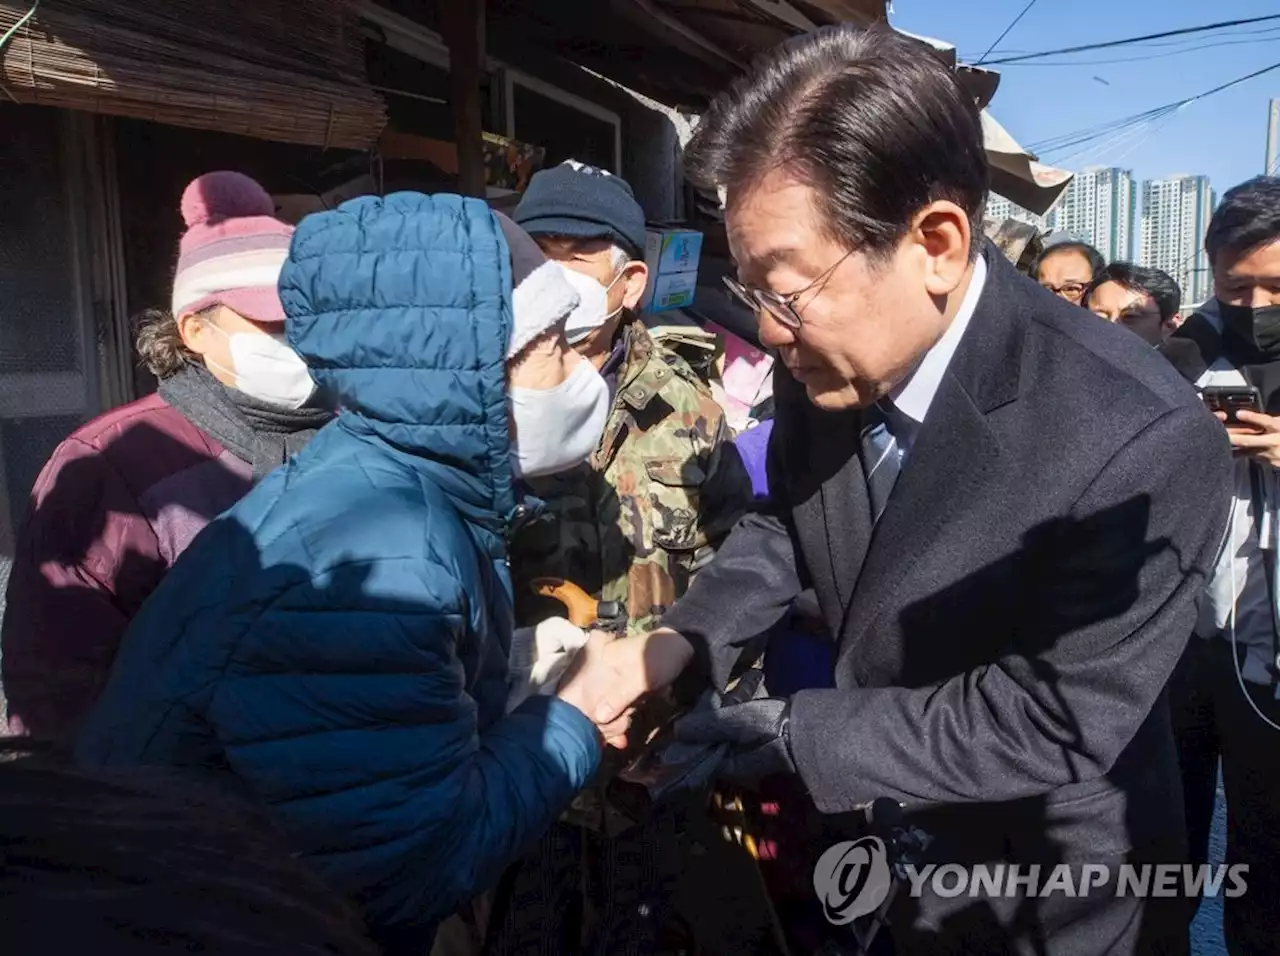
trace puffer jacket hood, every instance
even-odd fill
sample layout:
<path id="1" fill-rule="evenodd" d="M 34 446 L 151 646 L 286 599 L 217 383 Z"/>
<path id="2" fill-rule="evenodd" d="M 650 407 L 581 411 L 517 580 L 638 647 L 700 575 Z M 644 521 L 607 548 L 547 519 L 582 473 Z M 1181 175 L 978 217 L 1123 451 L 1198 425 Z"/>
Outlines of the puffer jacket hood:
<path id="1" fill-rule="evenodd" d="M 496 216 L 483 201 L 456 196 L 397 193 L 384 198 L 366 197 L 347 202 L 335 210 L 306 217 L 299 226 L 279 282 L 289 343 L 306 361 L 323 395 L 343 412 L 344 426 L 376 435 L 395 448 L 421 459 L 421 465 L 474 520 L 487 525 L 507 517 L 515 505 L 505 379 L 506 348 L 512 332 L 512 274 L 509 248 Z"/>

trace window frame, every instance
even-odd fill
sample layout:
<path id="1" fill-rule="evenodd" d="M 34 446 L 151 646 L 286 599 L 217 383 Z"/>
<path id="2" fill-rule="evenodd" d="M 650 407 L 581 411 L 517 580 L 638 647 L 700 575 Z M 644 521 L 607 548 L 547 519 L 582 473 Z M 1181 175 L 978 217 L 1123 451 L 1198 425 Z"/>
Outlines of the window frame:
<path id="1" fill-rule="evenodd" d="M 493 115 L 502 118 L 504 128 L 499 133 L 511 139 L 515 138 L 515 114 L 514 89 L 517 84 L 530 91 L 613 127 L 613 152 L 611 173 L 622 174 L 622 121 L 618 113 L 490 57 L 486 57 L 486 70 L 490 75 L 490 87 L 499 102 L 494 103 Z M 446 70 L 450 69 L 450 53 L 441 35 L 413 21 L 370 0 L 362 0 L 357 7 L 358 15 L 381 31 L 381 39 L 390 47 L 430 65 Z"/>

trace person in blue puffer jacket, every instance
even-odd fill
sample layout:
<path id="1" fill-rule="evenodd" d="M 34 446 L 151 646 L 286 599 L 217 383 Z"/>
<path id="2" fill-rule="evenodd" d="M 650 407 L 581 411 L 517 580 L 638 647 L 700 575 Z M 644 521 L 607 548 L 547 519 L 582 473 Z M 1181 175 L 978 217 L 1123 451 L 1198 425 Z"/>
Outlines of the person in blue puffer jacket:
<path id="1" fill-rule="evenodd" d="M 426 954 L 440 919 L 497 881 L 504 868 L 563 812 L 598 767 L 602 744 L 572 675 L 555 693 L 534 694 L 505 716 L 513 609 L 504 538 L 533 510 L 516 500 L 514 477 L 552 473 L 581 463 L 599 439 L 608 405 L 606 384 L 564 341 L 563 324 L 578 296 L 527 235 L 477 199 L 401 194 L 359 199 L 301 222 L 280 280 L 289 343 L 306 361 L 321 396 L 341 412 L 306 448 L 200 533 L 136 617 L 124 640 L 110 682 L 77 741 L 76 758 L 85 769 L 162 765 L 211 778 L 267 807 L 299 855 L 361 905 L 377 940 L 388 953 Z M 591 658 L 599 634 L 581 652 Z"/>

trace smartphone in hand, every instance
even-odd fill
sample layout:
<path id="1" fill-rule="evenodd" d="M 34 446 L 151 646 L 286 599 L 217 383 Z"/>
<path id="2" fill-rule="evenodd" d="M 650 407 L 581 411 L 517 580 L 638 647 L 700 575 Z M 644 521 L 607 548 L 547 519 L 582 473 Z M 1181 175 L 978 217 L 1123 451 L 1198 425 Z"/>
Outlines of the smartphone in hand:
<path id="1" fill-rule="evenodd" d="M 1241 422 L 1236 415 L 1240 411 L 1248 411 L 1260 413 L 1264 411 L 1260 390 L 1251 386 L 1206 386 L 1200 390 L 1201 399 L 1210 411 L 1216 413 L 1220 412 L 1226 414 L 1226 424 L 1250 428 L 1247 423 Z"/>

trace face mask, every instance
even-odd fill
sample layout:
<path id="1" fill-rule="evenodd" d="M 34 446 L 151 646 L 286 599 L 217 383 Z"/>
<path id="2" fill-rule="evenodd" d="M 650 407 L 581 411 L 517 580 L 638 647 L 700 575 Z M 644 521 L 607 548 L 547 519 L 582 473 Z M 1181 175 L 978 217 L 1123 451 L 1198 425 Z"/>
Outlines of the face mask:
<path id="1" fill-rule="evenodd" d="M 570 284 L 579 294 L 579 305 L 567 318 L 565 328 L 566 341 L 571 345 L 581 341 L 605 324 L 622 310 L 622 306 L 608 312 L 608 293 L 621 277 L 620 272 L 607 287 L 591 277 L 570 268 L 561 263 L 557 263 Z"/>
<path id="2" fill-rule="evenodd" d="M 1230 305 L 1219 300 L 1219 309 L 1225 326 L 1233 331 L 1238 337 L 1251 344 L 1261 353 L 1269 359 L 1280 358 L 1280 306 L 1269 306 L 1255 309 L 1247 306 Z"/>
<path id="3" fill-rule="evenodd" d="M 269 404 L 288 409 L 299 409 L 310 399 L 316 387 L 303 360 L 290 348 L 283 335 L 244 332 L 228 333 L 214 324 L 208 325 L 227 338 L 234 369 L 227 369 L 207 358 L 206 362 L 233 379 L 235 388 L 254 398 Z"/>
<path id="4" fill-rule="evenodd" d="M 581 360 L 564 382 L 552 389 L 541 390 L 513 387 L 508 390 L 515 430 L 512 452 L 513 467 L 517 477 L 535 477 L 565 471 L 585 461 L 595 449 L 603 432 L 609 408 L 608 385 L 591 363 Z"/>

